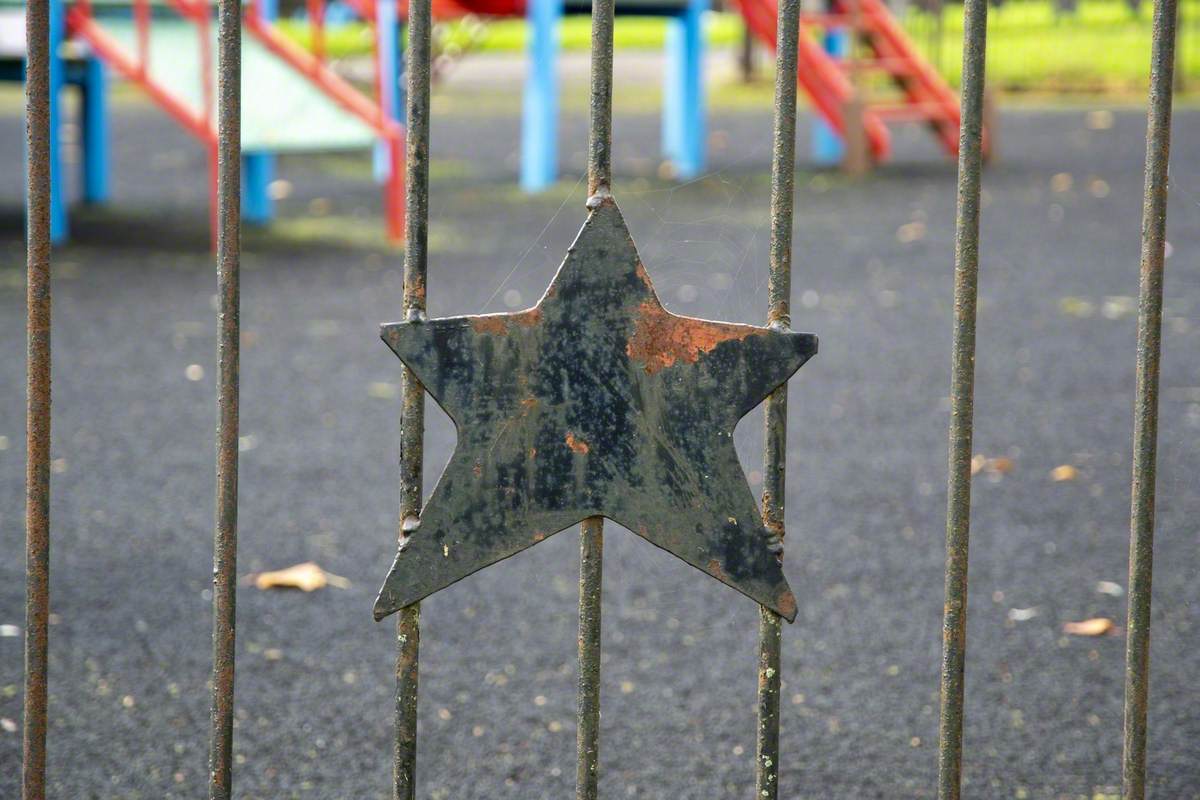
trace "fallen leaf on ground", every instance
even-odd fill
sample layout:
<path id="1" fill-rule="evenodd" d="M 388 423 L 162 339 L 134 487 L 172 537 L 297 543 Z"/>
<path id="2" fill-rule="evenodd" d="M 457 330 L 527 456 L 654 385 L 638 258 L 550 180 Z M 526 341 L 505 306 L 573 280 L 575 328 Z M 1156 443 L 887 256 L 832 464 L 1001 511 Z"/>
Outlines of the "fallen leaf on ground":
<path id="1" fill-rule="evenodd" d="M 367 393 L 369 397 L 376 399 L 393 399 L 399 396 L 399 386 L 394 383 L 379 381 L 368 383 Z"/>
<path id="2" fill-rule="evenodd" d="M 901 243 L 909 243 L 917 241 L 925 237 L 926 227 L 924 223 L 919 221 L 913 221 L 900 226 L 897 230 L 896 237 Z"/>
<path id="3" fill-rule="evenodd" d="M 294 588 L 309 592 L 323 588 L 329 584 L 343 589 L 349 587 L 349 582 L 346 578 L 329 573 L 313 562 L 305 562 L 281 570 L 264 572 L 254 576 L 255 586 L 261 590 L 277 588 Z"/>
<path id="4" fill-rule="evenodd" d="M 1073 175 L 1064 172 L 1055 174 L 1051 179 L 1050 183 L 1052 191 L 1059 193 L 1067 192 L 1073 187 Z"/>
<path id="5" fill-rule="evenodd" d="M 1013 608 L 1008 611 L 1007 617 L 1010 621 L 1017 622 L 1027 621 L 1036 617 L 1039 613 L 1039 607 L 1032 607 L 1028 608 Z"/>
<path id="6" fill-rule="evenodd" d="M 1104 317 L 1111 320 L 1117 320 L 1137 314 L 1137 302 L 1136 298 L 1129 296 L 1105 296 L 1101 309 Z"/>
<path id="7" fill-rule="evenodd" d="M 1053 469 L 1050 474 L 1051 480 L 1055 482 L 1074 481 L 1078 476 L 1078 470 L 1073 466 L 1068 464 L 1064 464 Z"/>
<path id="8" fill-rule="evenodd" d="M 1090 300 L 1080 297 L 1062 297 L 1059 302 L 1060 311 L 1069 316 L 1080 318 L 1086 318 L 1092 316 L 1095 310 L 1095 306 Z"/>
<path id="9" fill-rule="evenodd" d="M 1111 596 L 1118 597 L 1124 595 L 1124 590 L 1120 583 L 1109 581 L 1099 581 L 1096 585 L 1096 592 Z"/>
<path id="10" fill-rule="evenodd" d="M 1086 116 L 1086 125 L 1089 130 L 1107 130 L 1112 128 L 1114 120 L 1114 115 L 1110 110 L 1104 109 L 1096 109 L 1088 112 Z"/>
<path id="11" fill-rule="evenodd" d="M 1089 619 L 1077 622 L 1068 622 L 1063 625 L 1063 632 L 1070 635 L 1085 636 L 1101 636 L 1109 633 L 1116 627 L 1111 619 L 1101 617 Z"/>
<path id="12" fill-rule="evenodd" d="M 990 458 L 985 465 L 985 470 L 992 473 L 1006 474 L 1012 471 L 1015 467 L 1015 463 L 1012 459 L 1005 457 Z"/>
<path id="13" fill-rule="evenodd" d="M 1015 463 L 1012 459 L 1004 456 L 990 458 L 977 453 L 971 460 L 971 475 L 973 476 L 985 471 L 991 476 L 996 477 L 1009 473 L 1014 469 Z"/>

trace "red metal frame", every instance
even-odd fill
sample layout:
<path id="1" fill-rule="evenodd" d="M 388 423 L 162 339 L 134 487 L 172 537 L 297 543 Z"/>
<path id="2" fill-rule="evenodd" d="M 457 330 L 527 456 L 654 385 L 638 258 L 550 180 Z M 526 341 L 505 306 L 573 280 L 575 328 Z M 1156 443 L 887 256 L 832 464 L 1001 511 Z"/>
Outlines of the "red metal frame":
<path id="1" fill-rule="evenodd" d="M 90 0 L 78 0 L 67 10 L 68 33 L 87 42 L 96 54 L 125 78 L 139 85 L 157 104 L 207 148 L 209 162 L 210 190 L 210 227 L 215 247 L 216 215 L 217 134 L 213 117 L 214 86 L 211 32 L 212 14 L 209 0 L 169 0 L 174 12 L 195 24 L 199 38 L 203 108 L 198 112 L 176 98 L 152 76 L 150 68 L 150 39 L 153 27 L 150 0 L 132 0 L 137 40 L 134 54 L 109 34 L 95 18 Z M 404 128 L 383 108 L 382 100 L 367 97 L 325 65 L 324 0 L 307 0 L 315 52 L 304 50 L 283 37 L 261 14 L 260 0 L 256 0 L 244 14 L 244 28 L 264 46 L 347 111 L 366 123 L 387 148 L 391 168 L 383 190 L 387 233 L 393 242 L 404 238 Z M 377 27 L 373 0 L 350 0 L 355 7 L 373 27 Z M 379 54 L 375 48 L 376 98 L 382 98 Z"/>
<path id="2" fill-rule="evenodd" d="M 904 94 L 900 105 L 867 105 L 862 112 L 862 125 L 871 155 L 878 162 L 890 156 L 891 138 L 886 121 L 914 121 L 928 124 L 947 153 L 957 155 L 960 120 L 960 109 L 957 95 L 920 54 L 881 0 L 839 0 L 831 13 L 802 13 L 800 23 L 801 33 L 798 50 L 798 81 L 811 99 L 815 110 L 840 134 L 845 135 L 844 107 L 854 97 L 855 87 L 849 73 L 869 69 L 880 69 L 893 77 Z M 819 44 L 814 29 L 836 28 L 850 29 L 867 43 L 872 55 L 859 61 L 833 60 Z M 749 27 L 773 48 L 776 38 L 776 0 L 737 0 Z M 990 133 L 984 130 L 984 153 L 988 152 Z"/>
<path id="3" fill-rule="evenodd" d="M 810 26 L 802 18 L 797 57 L 797 80 L 811 100 L 816 111 L 839 133 L 845 134 L 844 107 L 854 96 L 853 85 L 843 70 L 817 43 Z M 777 33 L 777 16 L 775 0 L 739 0 L 742 13 L 750 27 L 760 38 L 774 47 Z M 877 161 L 885 160 L 890 154 L 891 136 L 882 120 L 868 109 L 864 109 L 862 117 L 866 138 L 872 157 Z"/>
<path id="4" fill-rule="evenodd" d="M 312 30 L 312 51 L 317 60 L 323 62 L 325 61 L 325 5 L 324 0 L 307 0 L 307 9 L 310 26 Z"/>
<path id="5" fill-rule="evenodd" d="M 244 21 L 245 27 L 263 46 L 304 76 L 347 111 L 366 123 L 385 144 L 389 153 L 389 173 L 384 189 L 384 205 L 388 236 L 394 241 L 402 240 L 404 232 L 404 128 L 390 116 L 380 100 L 371 100 L 338 75 L 323 62 L 323 50 L 312 53 L 296 45 L 284 37 L 262 17 L 259 5 L 250 5 Z M 376 82 L 377 90 L 382 79 L 377 48 L 375 58 Z M 323 28 L 321 20 L 309 20 L 314 26 L 314 39 Z M 323 18 L 323 3 L 318 0 L 316 4 Z"/>

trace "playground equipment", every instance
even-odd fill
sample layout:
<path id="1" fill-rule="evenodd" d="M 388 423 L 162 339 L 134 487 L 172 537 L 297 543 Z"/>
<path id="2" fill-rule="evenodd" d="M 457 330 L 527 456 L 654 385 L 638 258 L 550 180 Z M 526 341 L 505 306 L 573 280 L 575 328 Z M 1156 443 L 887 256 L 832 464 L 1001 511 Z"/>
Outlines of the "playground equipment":
<path id="1" fill-rule="evenodd" d="M 306 0 L 312 47 L 307 51 L 283 36 L 274 24 L 277 0 L 252 0 L 244 7 L 243 215 L 251 223 L 265 223 L 274 216 L 270 188 L 275 154 L 375 148 L 377 173 L 383 185 L 387 233 L 394 241 L 402 237 L 404 206 L 400 23 L 407 15 L 406 0 L 348 0 L 343 4 L 372 27 L 374 46 L 374 93 L 369 96 L 332 71 L 325 57 L 326 0 Z M 137 86 L 207 149 L 210 163 L 210 194 L 215 196 L 216 156 L 214 38 L 210 0 L 51 0 L 51 124 L 59 130 L 62 88 L 76 85 L 82 92 L 82 199 L 102 203 L 109 195 L 107 96 L 108 73 L 112 70 Z M 958 97 L 917 51 L 881 0 L 834 0 L 828 12 L 801 14 L 796 77 L 817 115 L 814 156 L 826 163 L 841 160 L 855 170 L 886 159 L 891 150 L 888 122 L 919 122 L 928 125 L 948 155 L 957 152 L 959 117 Z M 529 64 L 523 100 L 520 181 L 526 191 L 544 190 L 558 178 L 558 27 L 565 14 L 590 14 L 590 0 L 435 0 L 432 13 L 441 20 L 473 13 L 489 16 L 525 16 L 529 24 Z M 662 114 L 662 153 L 679 178 L 699 176 L 706 164 L 703 18 L 710 0 L 619 0 L 616 14 L 669 18 Z M 62 241 L 67 236 L 68 190 L 57 136 L 51 147 L 53 240 Z M 750 30 L 773 47 L 775 42 L 775 0 L 736 0 Z M 900 89 L 899 103 L 870 103 L 859 75 L 882 72 Z M 5 46 L 0 36 L 0 79 L 23 80 L 23 53 Z"/>
<path id="2" fill-rule="evenodd" d="M 947 155 L 957 155 L 960 115 L 958 97 L 913 44 L 882 0 L 836 0 L 827 13 L 802 13 L 796 75 L 815 112 L 814 158 L 821 163 L 843 163 L 853 171 L 886 160 L 892 150 L 887 123 L 914 122 L 927 124 Z M 662 151 L 679 178 L 690 179 L 704 171 L 706 160 L 706 115 L 703 64 L 704 53 L 703 18 L 709 0 L 618 0 L 615 14 L 669 17 L 662 117 Z M 434 16 L 445 15 L 455 6 L 494 16 L 525 14 L 529 24 L 529 67 L 524 96 L 521 159 L 521 186 L 535 192 L 551 184 L 557 176 L 557 27 L 564 13 L 589 14 L 590 0 L 447 0 L 434 4 Z M 776 0 L 735 0 L 751 31 L 773 48 L 776 40 Z M 884 103 L 872 103 L 861 77 L 872 72 L 885 74 L 900 90 L 898 99 Z M 988 130 L 985 134 L 985 154 L 992 139 Z M 852 52 L 860 41 L 862 54 Z"/>
<path id="3" fill-rule="evenodd" d="M 368 96 L 329 69 L 323 49 L 323 0 L 310 2 L 314 47 L 312 53 L 295 45 L 274 27 L 275 0 L 256 0 L 245 8 L 243 40 L 244 96 L 241 131 L 244 178 L 243 214 L 250 222 L 266 222 L 274 214 L 269 191 L 274 153 L 352 150 L 379 146 L 385 154 L 384 204 L 388 235 L 396 240 L 403 234 L 403 128 L 395 118 L 398 98 L 383 74 L 396 75 L 396 0 L 358 0 L 354 6 L 376 29 L 376 97 Z M 82 138 L 82 196 L 88 202 L 101 202 L 109 197 L 107 75 L 112 69 L 138 88 L 207 149 L 210 165 L 210 211 L 215 232 L 217 149 L 213 16 L 209 0 L 51 0 L 51 124 L 56 131 L 61 117 L 61 88 L 74 83 L 83 89 Z M 52 240 L 61 242 L 68 233 L 68 189 L 57 136 L 50 143 Z M 0 78 L 23 80 L 23 53 L 0 53 Z M 376 18 L 393 21 L 391 25 L 374 25 Z M 64 42 L 79 46 L 65 51 Z"/>
<path id="4" fill-rule="evenodd" d="M 960 112 L 958 97 L 916 48 L 882 0 L 833 0 L 827 13 L 805 12 L 800 15 L 800 34 L 797 52 L 797 80 L 826 131 L 818 127 L 816 156 L 824 161 L 843 159 L 848 168 L 856 170 L 887 159 L 891 152 L 891 137 L 887 123 L 914 122 L 927 125 L 947 155 L 957 155 L 959 136 Z M 736 0 L 750 30 L 773 49 L 776 43 L 776 0 Z M 884 75 L 899 89 L 899 100 L 876 104 L 864 87 L 863 78 L 871 73 Z M 989 151 L 991 137 L 985 122 L 984 153 Z"/>
<path id="5" fill-rule="evenodd" d="M 709 6 L 709 0 L 617 0 L 615 14 L 629 16 L 658 16 L 669 18 L 665 51 L 666 61 L 663 90 L 661 150 L 677 177 L 690 180 L 703 172 L 706 162 L 706 110 L 703 67 L 704 55 L 703 17 Z M 591 0 L 467 0 L 478 7 L 486 6 L 486 13 L 508 12 L 525 14 L 529 25 L 528 68 L 523 100 L 520 184 L 526 191 L 540 191 L 554 182 L 558 173 L 557 131 L 559 86 L 557 71 L 559 48 L 557 29 L 564 14 L 590 15 Z"/>
<path id="6" fill-rule="evenodd" d="M 62 51 L 62 5 L 54 2 L 49 10 L 52 35 L 51 47 L 55 55 L 50 65 L 51 102 L 49 112 L 49 123 L 54 131 L 60 131 L 61 105 L 59 101 L 63 87 L 69 86 L 79 89 L 81 98 L 81 193 L 85 201 L 95 203 L 107 200 L 110 190 L 107 150 L 108 129 L 107 122 L 107 77 L 103 62 L 76 53 L 64 58 Z M 18 82 L 25 81 L 24 10 L 20 5 L 0 7 L 0 80 Z M 61 167 L 60 137 L 56 135 L 48 142 L 52 184 L 51 215 L 51 234 L 54 242 L 62 241 L 66 233 L 66 209 L 62 201 L 63 171 Z"/>

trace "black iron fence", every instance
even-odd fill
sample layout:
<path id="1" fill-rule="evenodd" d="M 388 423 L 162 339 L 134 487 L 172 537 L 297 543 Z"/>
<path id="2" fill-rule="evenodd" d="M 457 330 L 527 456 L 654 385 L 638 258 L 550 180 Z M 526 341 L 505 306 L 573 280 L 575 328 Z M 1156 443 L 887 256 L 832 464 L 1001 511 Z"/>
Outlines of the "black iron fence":
<path id="1" fill-rule="evenodd" d="M 26 531 L 27 530 L 27 620 L 25 641 L 23 800 L 45 798 L 47 736 L 48 560 L 50 542 L 49 0 L 30 0 L 27 7 L 28 75 L 28 396 Z M 1146 781 L 1146 724 L 1161 312 L 1172 81 L 1175 66 L 1176 0 L 1159 0 L 1154 11 L 1143 223 L 1130 547 L 1123 796 L 1142 800 Z M 963 31 L 962 127 L 959 160 L 939 798 L 960 797 L 987 0 L 966 0 Z M 238 475 L 240 4 L 238 0 L 219 0 L 218 390 L 209 797 L 215 800 L 231 798 Z M 406 319 L 423 317 L 427 276 L 431 0 L 413 0 L 409 12 L 406 234 L 404 304 Z M 771 209 L 768 324 L 785 331 L 789 324 L 796 87 L 794 80 L 800 0 L 780 0 Z M 604 524 L 600 517 L 586 519 L 581 528 L 577 798 L 596 798 L 599 766 L 601 579 Z M 613 0 L 593 0 L 592 84 L 588 176 L 590 205 L 611 196 L 612 57 Z M 778 796 L 782 617 L 765 607 L 760 612 L 756 797 L 772 800 Z M 419 605 L 402 609 L 398 623 L 394 797 L 400 800 L 415 798 L 420 614 Z M 399 535 L 402 540 L 416 528 L 420 516 L 424 388 L 406 367 L 402 403 Z M 763 525 L 775 541 L 782 540 L 787 406 L 786 384 L 769 395 L 767 402 Z"/>

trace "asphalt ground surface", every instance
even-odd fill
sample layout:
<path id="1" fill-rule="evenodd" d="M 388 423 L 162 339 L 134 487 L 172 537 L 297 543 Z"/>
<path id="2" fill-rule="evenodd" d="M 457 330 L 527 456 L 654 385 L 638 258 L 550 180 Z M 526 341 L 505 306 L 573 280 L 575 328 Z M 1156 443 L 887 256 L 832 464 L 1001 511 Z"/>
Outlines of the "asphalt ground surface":
<path id="1" fill-rule="evenodd" d="M 985 174 L 976 449 L 1013 467 L 975 478 L 965 771 L 970 798 L 1114 798 L 1119 784 L 1124 636 L 1065 636 L 1063 622 L 1124 615 L 1130 448 L 1144 123 L 1141 111 L 1004 112 L 1000 160 Z M 152 108 L 119 102 L 115 123 L 115 200 L 107 210 L 80 210 L 73 243 L 55 252 L 50 785 L 53 798 L 196 798 L 205 794 L 215 399 L 214 273 L 207 247 L 205 172 L 201 150 Z M 859 182 L 802 168 L 796 202 L 794 326 L 821 335 L 821 352 L 791 383 L 786 570 L 801 607 L 785 636 L 782 795 L 789 798 L 925 798 L 934 796 L 953 258 L 954 170 L 919 129 L 901 133 L 894 162 Z M 392 622 L 373 623 L 370 605 L 395 551 L 399 363 L 378 339 L 378 324 L 400 316 L 401 254 L 380 245 L 379 199 L 366 158 L 285 159 L 280 172 L 293 189 L 271 234 L 247 232 L 243 278 L 240 576 L 312 559 L 351 584 L 308 594 L 243 587 L 239 597 L 235 789 L 239 798 L 389 797 L 394 641 Z M 577 534 L 569 531 L 438 594 L 423 605 L 419 775 L 421 798 L 565 798 L 573 792 Z M 608 798 L 727 798 L 753 793 L 756 610 L 752 602 L 610 524 L 606 543 L 601 794 Z M 1154 799 L 1200 797 L 1200 649 L 1197 515 L 1200 510 L 1200 115 L 1176 116 L 1166 309 L 1151 695 L 1150 782 Z M 770 116 L 766 111 L 714 111 L 712 173 L 682 186 L 659 177 L 655 113 L 624 109 L 618 94 L 615 192 L 663 300 L 673 312 L 755 323 L 765 317 Z M 572 111 L 562 137 L 567 176 L 552 192 L 529 198 L 515 190 L 515 115 L 435 117 L 429 304 L 432 315 L 504 310 L 536 301 L 583 219 L 584 117 Z M 0 717 L 20 723 L 24 354 L 19 107 L 8 102 L 1 117 L 4 222 L 0 260 L 0 623 L 12 626 L 0 640 Z M 453 428 L 431 403 L 426 458 L 429 489 L 453 447 Z M 0 729 L 0 797 L 16 796 L 21 737 Z M 760 481 L 761 414 L 738 427 L 738 446 L 752 481 Z M 1075 465 L 1077 479 L 1053 483 L 1051 469 Z"/>

